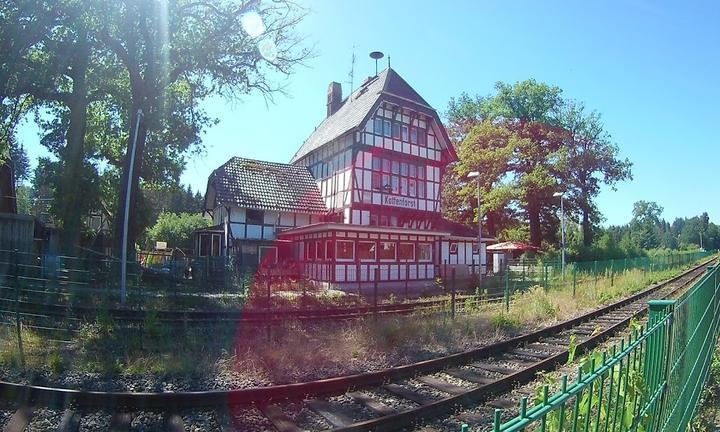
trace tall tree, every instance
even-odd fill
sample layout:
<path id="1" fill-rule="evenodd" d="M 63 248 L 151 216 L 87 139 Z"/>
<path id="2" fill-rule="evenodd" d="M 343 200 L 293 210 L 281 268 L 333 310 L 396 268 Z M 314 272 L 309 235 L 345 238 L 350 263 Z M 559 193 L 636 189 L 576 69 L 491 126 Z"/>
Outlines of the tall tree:
<path id="1" fill-rule="evenodd" d="M 560 88 L 529 79 L 512 85 L 501 83 L 496 84 L 497 95 L 488 102 L 489 117 L 495 122 L 501 123 L 512 132 L 515 138 L 510 165 L 514 183 L 513 188 L 524 210 L 529 226 L 531 243 L 540 247 L 543 236 L 541 216 L 544 206 L 554 206 L 552 196 L 557 190 L 557 165 L 560 159 L 564 132 L 560 127 L 558 120 L 562 103 Z"/>
<path id="2" fill-rule="evenodd" d="M 660 223 L 660 217 L 664 209 L 655 202 L 642 200 L 634 203 L 633 208 L 633 215 L 630 226 L 633 241 L 640 247 L 644 249 L 650 249 L 658 247 L 660 242 L 656 228 Z"/>
<path id="3" fill-rule="evenodd" d="M 189 145 L 198 143 L 200 134 L 209 121 L 196 104 L 210 93 L 235 98 L 256 90 L 268 96 L 283 89 L 272 84 L 271 72 L 290 73 L 292 67 L 308 57 L 309 51 L 301 47 L 292 31 L 303 15 L 291 2 L 277 1 L 266 5 L 262 2 L 225 0 L 210 3 L 187 0 L 162 1 L 123 0 L 106 4 L 101 38 L 123 65 L 128 76 L 130 99 L 127 108 L 126 148 L 117 207 L 118 214 L 124 214 L 128 179 L 134 192 L 138 190 L 140 176 L 154 148 L 162 148 L 177 130 L 167 128 L 169 113 L 186 121 L 185 139 Z M 134 218 L 138 193 L 130 194 L 129 246 L 133 245 L 138 232 L 137 224 Z M 172 92 L 184 98 L 183 111 L 169 111 Z M 120 249 L 123 219 L 115 218 L 115 246 Z M 129 168 L 135 136 L 135 168 L 130 178 Z M 140 111 L 144 116 L 138 123 Z"/>
<path id="4" fill-rule="evenodd" d="M 568 198 L 574 202 L 580 211 L 584 246 L 590 246 L 593 241 L 593 227 L 600 221 L 600 214 L 594 202 L 602 184 L 610 186 L 615 191 L 617 182 L 632 179 L 631 169 L 632 163 L 627 159 L 619 159 L 619 148 L 612 143 L 610 135 L 605 131 L 600 114 L 595 111 L 586 114 L 584 104 L 574 101 L 566 101 L 561 113 L 560 124 L 567 132 L 565 144 L 566 149 L 561 170 L 561 181 L 568 193 Z"/>

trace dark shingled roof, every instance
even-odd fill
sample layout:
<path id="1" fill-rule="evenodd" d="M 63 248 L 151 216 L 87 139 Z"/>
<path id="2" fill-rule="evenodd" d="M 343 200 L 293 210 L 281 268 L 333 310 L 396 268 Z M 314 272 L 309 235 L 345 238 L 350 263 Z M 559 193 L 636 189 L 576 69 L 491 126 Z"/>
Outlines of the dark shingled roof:
<path id="1" fill-rule="evenodd" d="M 433 108 L 396 72 L 388 67 L 377 76 L 372 78 L 352 94 L 349 98 L 345 99 L 339 109 L 332 115 L 323 120 L 292 158 L 291 163 L 296 161 L 312 151 L 329 142 L 362 125 L 372 112 L 374 107 L 382 95 L 394 96 L 418 105 L 427 114 L 435 116 L 439 123 L 439 118 Z"/>
<path id="2" fill-rule="evenodd" d="M 313 177 L 308 169 L 301 166 L 234 157 L 213 172 L 208 179 L 208 191 L 212 187 L 215 193 L 215 205 L 227 205 L 245 208 L 321 214 L 327 212 L 323 199 Z"/>

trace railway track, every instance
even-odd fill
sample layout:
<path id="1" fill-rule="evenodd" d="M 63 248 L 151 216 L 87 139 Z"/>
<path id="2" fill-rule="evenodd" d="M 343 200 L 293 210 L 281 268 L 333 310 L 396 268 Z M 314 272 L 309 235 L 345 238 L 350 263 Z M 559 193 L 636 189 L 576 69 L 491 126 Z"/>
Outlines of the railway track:
<path id="1" fill-rule="evenodd" d="M 439 358 L 373 372 L 301 383 L 225 391 L 145 393 L 98 392 L 42 387 L 0 382 L 1 400 L 15 404 L 6 430 L 23 430 L 32 420 L 32 413 L 39 409 L 53 408 L 62 430 L 76 430 L 83 418 L 102 412 L 108 417 L 110 430 L 122 430 L 150 413 L 155 413 L 162 430 L 184 430 L 192 421 L 192 412 L 211 412 L 213 426 L 203 426 L 225 430 L 276 430 L 284 432 L 307 430 L 378 431 L 403 429 L 421 421 L 448 414 L 461 407 L 485 402 L 518 384 L 532 380 L 539 371 L 550 370 L 567 360 L 567 349 L 571 335 L 576 335 L 578 350 L 587 350 L 626 327 L 630 320 L 643 314 L 648 300 L 673 296 L 695 282 L 705 272 L 707 261 L 672 279 L 650 287 L 632 296 L 570 320 L 527 334 L 476 349 Z"/>

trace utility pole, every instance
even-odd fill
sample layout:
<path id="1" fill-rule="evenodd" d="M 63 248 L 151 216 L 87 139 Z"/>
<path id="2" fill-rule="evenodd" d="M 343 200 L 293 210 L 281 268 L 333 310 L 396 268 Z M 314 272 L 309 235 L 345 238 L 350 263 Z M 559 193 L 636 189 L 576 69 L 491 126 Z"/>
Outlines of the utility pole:
<path id="1" fill-rule="evenodd" d="M 136 118 L 136 122 L 133 141 L 131 150 L 128 174 L 128 182 L 125 203 L 123 225 L 123 231 L 121 251 L 121 263 L 120 286 L 120 290 L 121 304 L 125 305 L 127 294 L 127 257 L 128 225 L 130 201 L 134 166 L 137 140 L 140 121 L 143 115 L 142 109 L 138 109 Z"/>
<path id="2" fill-rule="evenodd" d="M 478 280 L 480 287 L 482 284 L 483 269 L 482 262 L 482 223 L 481 202 L 480 175 L 479 171 L 473 171 L 468 174 L 468 178 L 477 178 L 477 204 L 478 226 Z"/>
<path id="3" fill-rule="evenodd" d="M 565 226 L 564 203 L 564 194 L 561 192 L 557 192 L 552 195 L 555 197 L 560 197 L 561 209 L 561 272 L 564 281 L 565 269 Z"/>

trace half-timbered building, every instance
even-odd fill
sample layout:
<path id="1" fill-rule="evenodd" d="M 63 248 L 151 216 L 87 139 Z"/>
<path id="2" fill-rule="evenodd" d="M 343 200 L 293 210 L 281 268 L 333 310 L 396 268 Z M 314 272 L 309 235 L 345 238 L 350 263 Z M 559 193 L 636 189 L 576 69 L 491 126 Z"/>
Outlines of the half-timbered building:
<path id="1" fill-rule="evenodd" d="M 313 201 L 311 215 L 316 214 L 317 218 L 304 217 L 300 223 L 274 225 L 277 240 L 290 245 L 289 256 L 309 277 L 319 282 L 342 287 L 373 281 L 377 276 L 381 282 L 408 281 L 414 285 L 430 284 L 448 264 L 468 270 L 485 266 L 485 247 L 478 249 L 476 230 L 443 220 L 441 204 L 441 180 L 447 165 L 456 160 L 457 156 L 436 111 L 393 69 L 387 68 L 376 76 L 369 78 L 351 94 L 343 98 L 341 84 L 333 82 L 328 88 L 326 117 L 291 159 L 291 165 L 306 172 L 314 182 L 319 205 Z M 243 223 L 233 221 L 233 211 L 240 215 L 243 211 L 230 205 L 218 206 L 217 187 L 209 188 L 206 208 L 214 208 L 216 223 L 221 223 L 225 214 L 230 214 L 229 225 Z M 278 201 L 292 193 L 280 181 L 273 190 Z M 242 251 L 244 231 L 230 228 L 230 232 Z M 270 196 L 264 207 L 273 205 Z"/>
<path id="2" fill-rule="evenodd" d="M 232 256 L 236 258 L 235 264 L 244 267 L 253 267 L 263 262 L 276 263 L 280 255 L 287 255 L 284 250 L 290 247 L 286 242 L 279 241 L 277 235 L 282 230 L 314 224 L 320 221 L 327 212 L 314 179 L 308 170 L 302 166 L 234 157 L 210 174 L 205 197 L 205 211 L 212 217 L 213 226 L 198 232 L 196 236 L 196 250 L 198 256 Z"/>

